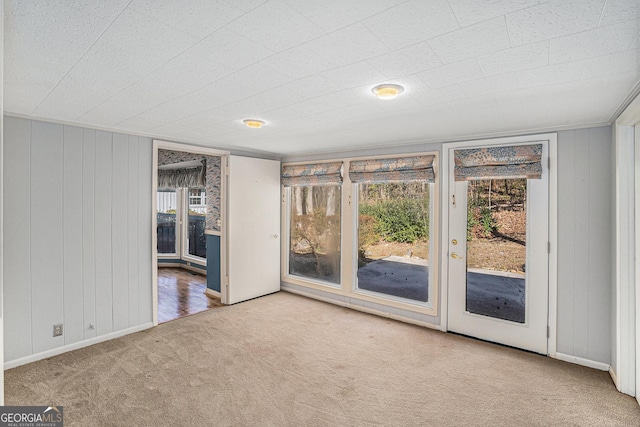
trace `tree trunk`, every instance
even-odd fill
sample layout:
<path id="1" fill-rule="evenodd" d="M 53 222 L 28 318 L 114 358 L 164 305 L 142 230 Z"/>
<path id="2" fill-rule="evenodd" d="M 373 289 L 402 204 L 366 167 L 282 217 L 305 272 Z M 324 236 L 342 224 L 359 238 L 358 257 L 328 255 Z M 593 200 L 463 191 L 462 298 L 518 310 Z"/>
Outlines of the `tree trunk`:
<path id="1" fill-rule="evenodd" d="M 307 187 L 306 198 L 306 213 L 308 214 L 312 214 L 313 212 L 313 187 Z"/>
<path id="2" fill-rule="evenodd" d="M 298 217 L 299 216 L 303 214 L 302 201 L 302 187 L 296 186 L 298 187 L 294 187 L 294 192 L 295 212 Z"/>
<path id="3" fill-rule="evenodd" d="M 327 198 L 326 215 L 327 216 L 331 216 L 335 215 L 335 208 L 336 200 L 335 187 L 332 186 L 328 188 Z"/>

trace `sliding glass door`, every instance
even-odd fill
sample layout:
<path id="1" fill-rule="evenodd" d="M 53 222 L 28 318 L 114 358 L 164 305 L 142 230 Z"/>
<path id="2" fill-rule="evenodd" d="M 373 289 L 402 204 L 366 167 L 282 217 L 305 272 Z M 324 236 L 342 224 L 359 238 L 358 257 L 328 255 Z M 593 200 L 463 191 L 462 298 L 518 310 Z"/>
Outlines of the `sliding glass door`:
<path id="1" fill-rule="evenodd" d="M 206 195 L 204 189 L 191 188 L 157 192 L 157 241 L 158 257 L 166 259 L 180 259 L 203 264 L 206 259 L 206 238 L 205 234 L 206 222 Z"/>

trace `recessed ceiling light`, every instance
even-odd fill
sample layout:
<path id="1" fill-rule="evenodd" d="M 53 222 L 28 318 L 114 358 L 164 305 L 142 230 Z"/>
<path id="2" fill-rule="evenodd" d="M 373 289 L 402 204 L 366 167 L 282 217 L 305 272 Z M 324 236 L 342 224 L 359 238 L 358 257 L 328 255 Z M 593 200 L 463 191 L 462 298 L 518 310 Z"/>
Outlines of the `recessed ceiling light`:
<path id="1" fill-rule="evenodd" d="M 382 84 L 373 88 L 372 91 L 379 99 L 394 99 L 405 90 L 402 86 L 394 84 Z"/>
<path id="2" fill-rule="evenodd" d="M 254 128 L 261 128 L 265 123 L 264 121 L 256 119 L 245 119 L 244 118 L 243 123 L 245 123 L 247 127 Z"/>

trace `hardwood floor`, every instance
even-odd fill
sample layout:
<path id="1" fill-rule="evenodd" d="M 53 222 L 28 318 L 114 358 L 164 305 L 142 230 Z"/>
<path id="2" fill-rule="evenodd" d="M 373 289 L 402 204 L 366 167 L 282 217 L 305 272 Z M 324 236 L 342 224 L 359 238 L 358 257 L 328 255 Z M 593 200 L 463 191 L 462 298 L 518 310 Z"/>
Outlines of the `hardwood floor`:
<path id="1" fill-rule="evenodd" d="M 162 323 L 179 318 L 187 316 L 217 307 L 222 306 L 219 298 L 211 297 L 205 294 L 206 284 L 206 276 L 195 273 L 184 269 L 169 267 L 158 268 L 158 322 Z"/>

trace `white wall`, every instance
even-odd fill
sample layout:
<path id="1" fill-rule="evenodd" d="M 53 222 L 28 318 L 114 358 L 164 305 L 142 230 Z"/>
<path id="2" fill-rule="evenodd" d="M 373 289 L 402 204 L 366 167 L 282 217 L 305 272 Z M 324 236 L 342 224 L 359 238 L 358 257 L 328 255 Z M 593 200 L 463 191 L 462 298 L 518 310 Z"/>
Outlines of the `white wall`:
<path id="1" fill-rule="evenodd" d="M 138 328 L 152 322 L 151 281 L 151 178 L 152 139 L 5 116 L 4 207 L 4 306 L 5 312 L 4 337 L 5 361 L 10 367 L 21 359 L 32 360 L 34 355 L 49 353 L 64 346 L 77 346 L 87 340 L 91 341 Z M 63 337 L 52 337 L 55 323 L 64 323 Z"/>
<path id="2" fill-rule="evenodd" d="M 611 193 L 613 186 L 612 151 L 611 127 L 593 128 L 558 132 L 558 295 L 557 352 L 607 364 L 611 364 L 611 305 L 612 269 L 610 252 L 612 239 L 612 224 Z"/>

